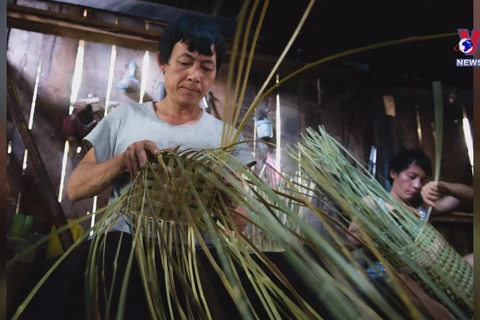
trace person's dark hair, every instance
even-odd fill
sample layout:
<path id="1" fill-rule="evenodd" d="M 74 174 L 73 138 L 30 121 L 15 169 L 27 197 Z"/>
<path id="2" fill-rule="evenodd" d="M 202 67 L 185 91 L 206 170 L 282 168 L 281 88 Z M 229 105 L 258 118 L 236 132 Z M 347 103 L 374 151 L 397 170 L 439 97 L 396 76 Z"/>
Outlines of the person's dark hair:
<path id="1" fill-rule="evenodd" d="M 226 50 L 223 36 L 215 23 L 205 17 L 197 15 L 188 14 L 180 17 L 171 22 L 164 31 L 159 42 L 159 51 L 163 62 L 168 64 L 173 48 L 178 41 L 187 44 L 189 52 L 197 52 L 202 55 L 209 56 L 213 55 L 211 48 L 213 43 L 216 55 L 216 71 L 218 72 L 220 68 L 223 56 Z"/>
<path id="2" fill-rule="evenodd" d="M 432 168 L 430 159 L 426 155 L 425 153 L 419 150 L 412 149 L 410 150 L 405 150 L 398 153 L 390 160 L 389 167 L 389 177 L 390 183 L 393 183 L 393 180 L 390 176 L 390 172 L 392 171 L 398 174 L 403 171 L 407 169 L 413 163 L 419 166 L 425 173 L 429 178 L 432 173 Z"/>

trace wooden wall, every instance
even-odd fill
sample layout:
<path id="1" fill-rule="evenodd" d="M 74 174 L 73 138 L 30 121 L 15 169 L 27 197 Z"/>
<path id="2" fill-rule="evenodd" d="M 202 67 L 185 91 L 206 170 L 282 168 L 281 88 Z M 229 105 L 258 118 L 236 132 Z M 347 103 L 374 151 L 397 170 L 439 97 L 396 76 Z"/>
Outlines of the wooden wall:
<path id="1" fill-rule="evenodd" d="M 281 119 L 280 124 L 280 143 L 282 160 L 284 169 L 289 170 L 294 169 L 288 161 L 283 149 L 300 141 L 301 135 L 306 133 L 307 127 L 317 130 L 319 126 L 324 126 L 331 135 L 345 146 L 357 157 L 363 161 L 367 160 L 372 137 L 373 123 L 370 119 L 371 101 L 368 74 L 349 70 L 324 67 L 317 67 L 288 80 L 273 91 L 258 105 L 257 110 L 265 111 L 273 126 L 273 138 L 263 140 L 277 145 L 277 95 L 278 93 Z M 243 103 L 241 115 L 243 116 L 266 79 L 270 71 L 269 67 L 274 66 L 267 63 L 262 66 L 256 65 L 251 75 Z M 216 109 L 223 113 L 226 90 L 225 86 L 228 69 L 222 67 L 215 86 L 211 90 Z M 268 151 L 275 157 L 275 148 L 259 142 L 255 147 L 258 163 L 264 163 Z M 252 114 L 243 130 L 243 134 L 246 139 L 254 139 L 254 123 Z M 300 64 L 289 63 L 279 69 L 279 77 L 286 76 L 296 68 L 300 68 Z M 268 84 L 267 89 L 274 85 L 275 78 Z"/>

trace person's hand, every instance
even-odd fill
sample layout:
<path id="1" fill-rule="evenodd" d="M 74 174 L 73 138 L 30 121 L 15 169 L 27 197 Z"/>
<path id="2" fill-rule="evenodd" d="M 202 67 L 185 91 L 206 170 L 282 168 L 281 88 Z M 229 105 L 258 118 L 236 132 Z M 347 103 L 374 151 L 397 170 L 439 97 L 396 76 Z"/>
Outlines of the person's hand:
<path id="1" fill-rule="evenodd" d="M 222 183 L 222 187 L 217 195 L 217 200 L 221 211 L 227 218 L 227 211 L 229 212 L 231 217 L 231 221 L 226 218 L 227 228 L 233 230 L 231 223 L 235 224 L 236 228 L 241 232 L 243 232 L 249 223 L 247 219 L 249 216 L 248 212 L 244 208 L 231 198 L 231 196 L 224 190 L 237 188 L 226 178 L 223 178 Z M 241 182 L 241 178 L 236 175 L 232 173 L 232 177 L 237 180 Z"/>
<path id="2" fill-rule="evenodd" d="M 354 246 L 358 246 L 361 243 L 362 237 L 360 230 L 360 227 L 356 220 L 352 220 L 348 227 L 348 229 L 349 233 L 346 234 L 347 238 Z"/>
<path id="3" fill-rule="evenodd" d="M 218 197 L 219 197 L 218 201 L 220 202 L 220 207 L 223 208 L 222 202 L 228 208 L 234 210 L 236 209 L 238 205 L 224 190 L 220 189 L 219 192 Z M 222 188 L 228 188 L 232 189 L 235 187 L 225 178 L 224 177 L 222 185 L 223 184 Z"/>
<path id="4" fill-rule="evenodd" d="M 155 156 L 159 154 L 160 150 L 156 144 L 152 141 L 148 140 L 142 140 L 134 143 L 128 146 L 122 157 L 122 167 L 123 171 L 129 171 L 131 180 L 133 181 L 137 175 L 139 171 L 144 169 L 146 164 L 147 156 L 147 152 Z"/>
<path id="5" fill-rule="evenodd" d="M 433 181 L 431 181 L 424 186 L 421 191 L 421 195 L 424 202 L 428 205 L 432 207 L 435 207 L 435 203 L 441 198 L 443 197 L 443 192 L 440 186 L 438 185 Z"/>

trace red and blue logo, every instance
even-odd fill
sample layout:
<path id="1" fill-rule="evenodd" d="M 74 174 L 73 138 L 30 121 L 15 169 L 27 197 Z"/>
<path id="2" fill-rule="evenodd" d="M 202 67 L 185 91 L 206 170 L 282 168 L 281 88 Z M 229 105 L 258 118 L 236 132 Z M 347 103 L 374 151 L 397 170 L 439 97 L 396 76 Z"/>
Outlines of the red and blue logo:
<path id="1" fill-rule="evenodd" d="M 469 56 L 474 56 L 478 48 L 478 44 L 480 39 L 480 29 L 473 29 L 470 35 L 469 29 L 458 29 L 458 32 L 460 40 L 454 48 L 455 51 L 461 52 Z"/>

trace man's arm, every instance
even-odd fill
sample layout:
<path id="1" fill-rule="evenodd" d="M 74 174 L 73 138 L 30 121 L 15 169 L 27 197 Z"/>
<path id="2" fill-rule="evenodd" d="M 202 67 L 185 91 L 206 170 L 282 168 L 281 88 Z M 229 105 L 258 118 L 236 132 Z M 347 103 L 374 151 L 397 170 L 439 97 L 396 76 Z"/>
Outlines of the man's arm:
<path id="1" fill-rule="evenodd" d="M 474 192 L 473 191 L 473 187 L 463 184 L 455 183 L 439 182 L 437 186 L 439 187 L 440 191 L 444 194 L 449 195 L 458 199 L 461 201 L 468 202 L 473 201 Z"/>
<path id="2" fill-rule="evenodd" d="M 473 200 L 473 188 L 467 185 L 455 183 L 449 183 L 441 181 L 436 184 L 434 182 L 430 182 L 422 188 L 421 194 L 426 205 L 431 206 L 435 213 L 444 213 L 452 211 L 458 208 L 463 203 L 471 203 Z"/>
<path id="3" fill-rule="evenodd" d="M 354 218 L 349 225 L 348 230 L 351 234 L 348 234 L 347 233 L 347 238 L 353 246 L 357 246 L 361 243 L 351 235 L 352 234 L 357 238 L 362 239 L 360 228 L 361 228 Z M 377 206 L 371 197 L 367 196 L 362 199 L 362 201 L 373 209 L 377 211 Z M 391 204 L 387 202 L 384 202 L 385 209 L 394 214 L 399 214 L 398 210 Z M 415 208 L 408 206 L 404 206 L 405 209 L 410 212 L 414 215 L 418 217 L 422 214 Z"/>
<path id="4" fill-rule="evenodd" d="M 104 162 L 100 163 L 97 162 L 94 152 L 94 148 L 91 148 L 72 173 L 67 184 L 66 191 L 69 198 L 73 201 L 89 198 L 99 194 L 108 188 L 118 176 L 127 169 L 123 166 L 122 159 L 123 155 L 116 156 Z"/>
<path id="5" fill-rule="evenodd" d="M 355 220 L 352 220 L 348 227 L 348 231 L 351 232 L 346 234 L 348 240 L 353 247 L 356 247 L 360 245 L 360 241 L 356 238 L 361 239 L 360 227 L 359 226 Z M 350 234 L 352 234 L 356 237 L 354 237 Z"/>
<path id="6" fill-rule="evenodd" d="M 147 140 L 136 142 L 129 146 L 126 151 L 103 162 L 99 163 L 96 158 L 93 146 L 87 153 L 72 173 L 68 182 L 66 190 L 69 198 L 73 201 L 85 199 L 97 195 L 107 189 L 119 175 L 128 170 L 132 181 L 140 170 L 144 169 L 147 158 L 147 152 L 157 156 L 160 151 L 154 142 Z"/>

